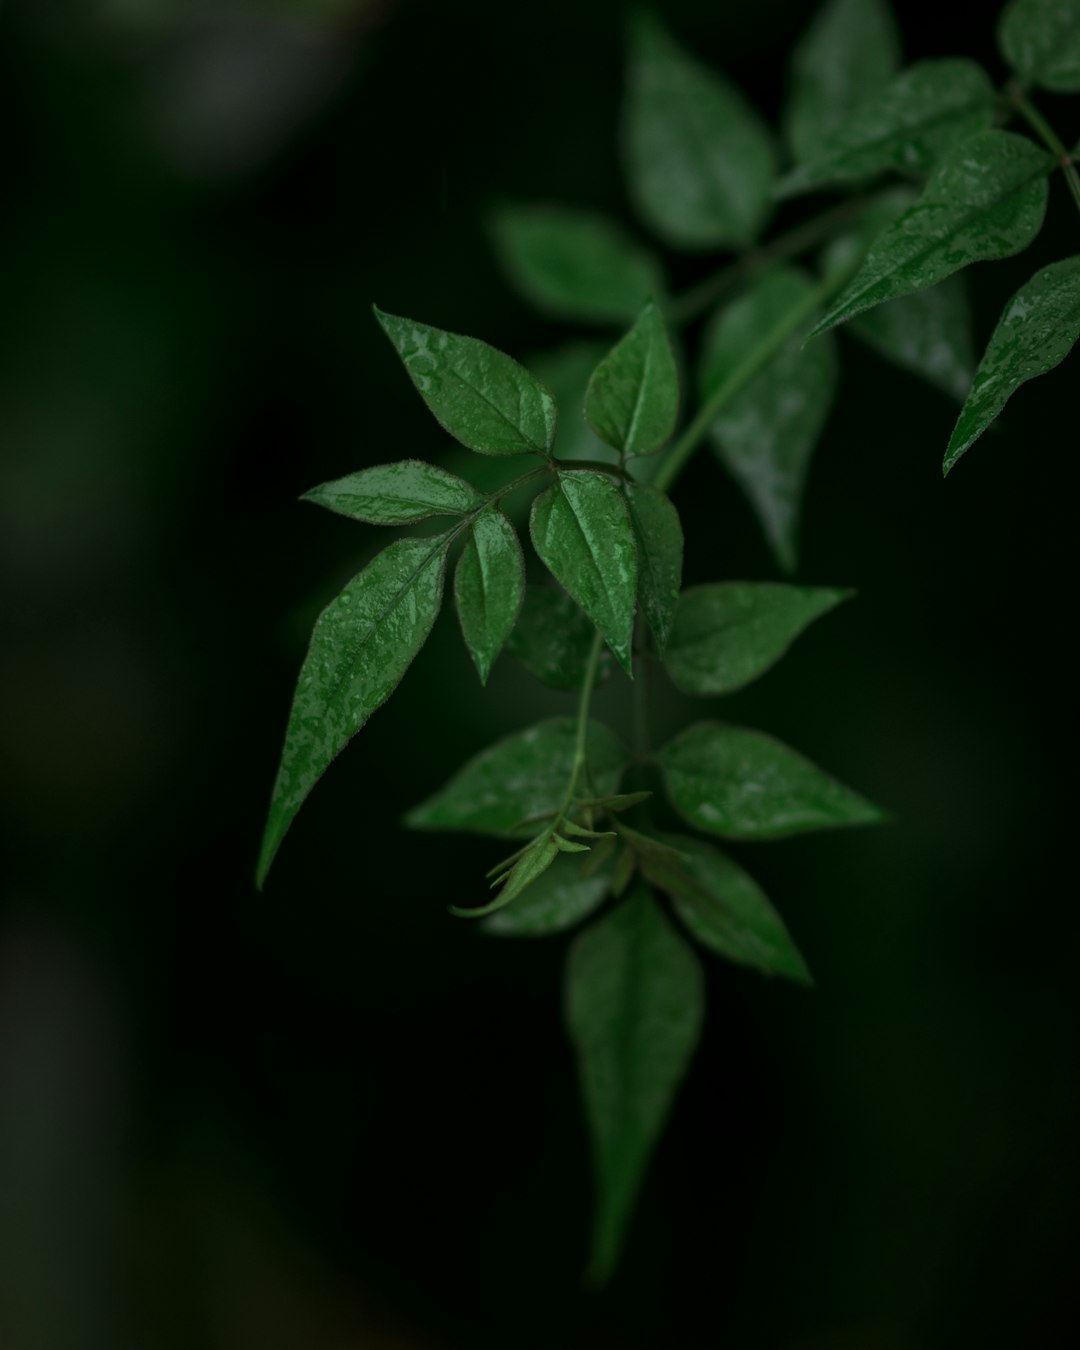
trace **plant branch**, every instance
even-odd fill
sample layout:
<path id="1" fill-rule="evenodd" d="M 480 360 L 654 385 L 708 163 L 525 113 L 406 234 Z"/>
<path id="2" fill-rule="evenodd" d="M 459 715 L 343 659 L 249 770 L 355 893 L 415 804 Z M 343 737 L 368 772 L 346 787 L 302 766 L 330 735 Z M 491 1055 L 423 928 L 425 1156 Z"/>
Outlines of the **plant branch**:
<path id="1" fill-rule="evenodd" d="M 1036 133 L 1047 147 L 1057 158 L 1078 210 L 1080 210 L 1080 177 L 1072 154 L 1066 147 L 1047 120 L 1023 92 L 1014 91 L 1008 95 L 1011 105 Z"/>

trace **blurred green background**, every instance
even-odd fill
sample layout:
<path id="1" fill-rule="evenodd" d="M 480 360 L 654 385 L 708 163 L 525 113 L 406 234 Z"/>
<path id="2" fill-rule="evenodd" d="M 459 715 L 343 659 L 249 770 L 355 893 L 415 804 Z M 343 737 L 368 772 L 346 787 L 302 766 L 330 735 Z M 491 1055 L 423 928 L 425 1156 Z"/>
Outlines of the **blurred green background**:
<path id="1" fill-rule="evenodd" d="M 7 0 L 0 17 L 4 175 L 0 388 L 0 757 L 5 885 L 0 911 L 0 1345 L 5 1350 L 316 1350 L 584 1346 L 901 1350 L 1049 1344 L 1074 1309 L 1077 1097 L 1075 1084 L 1074 667 L 1076 360 L 1015 396 L 999 434 L 984 438 L 943 486 L 938 463 L 955 414 L 946 399 L 845 340 L 842 392 L 811 473 L 801 578 L 858 587 L 861 598 L 818 626 L 768 679 L 726 703 L 723 714 L 774 731 L 897 813 L 895 826 L 742 850 L 785 916 L 819 980 L 811 996 L 711 962 L 708 1032 L 649 1181 L 621 1274 L 602 1297 L 579 1292 L 588 1208 L 587 1156 L 557 997 L 563 940 L 503 944 L 447 917 L 447 901 L 474 903 L 490 844 L 402 834 L 400 813 L 494 735 L 569 706 L 503 661 L 483 694 L 447 613 L 401 690 L 330 772 L 291 832 L 264 896 L 252 890 L 254 856 L 294 679 L 314 614 L 385 537 L 296 502 L 309 485 L 399 455 L 455 460 L 370 318 L 371 301 L 525 354 L 564 336 L 529 314 L 496 274 L 483 233 L 484 212 L 500 197 L 569 200 L 627 216 L 615 152 L 621 4 L 409 0 Z M 776 115 L 786 54 L 813 10 L 797 0 L 672 4 L 664 10 L 675 31 Z M 703 453 L 676 491 L 689 536 L 688 580 L 772 577 L 772 566 L 739 493 Z M 987 12 L 914 2 L 898 6 L 908 56 L 973 54 L 1002 78 Z M 1031 256 L 972 270 L 980 338 L 1036 263 Z M 1078 220 L 1057 183 L 1038 262 L 1076 250 Z M 1080 130 L 1076 101 L 1044 99 L 1070 145 Z M 658 688 L 657 723 L 676 726 L 689 708 Z M 598 702 L 617 724 L 626 703 L 615 685 Z M 676 265 L 683 285 L 713 265 L 693 258 Z"/>

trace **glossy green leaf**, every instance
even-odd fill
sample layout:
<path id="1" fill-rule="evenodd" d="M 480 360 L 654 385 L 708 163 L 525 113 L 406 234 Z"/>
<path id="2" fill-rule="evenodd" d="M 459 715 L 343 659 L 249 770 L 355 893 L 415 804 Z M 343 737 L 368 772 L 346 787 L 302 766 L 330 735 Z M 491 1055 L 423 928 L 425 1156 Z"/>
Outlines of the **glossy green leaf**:
<path id="1" fill-rule="evenodd" d="M 765 672 L 783 656 L 793 642 L 812 622 L 852 595 L 852 591 L 765 583 L 725 583 L 693 587 L 682 593 L 664 662 L 675 685 L 684 692 L 696 695 L 723 695 L 739 689 Z"/>
<path id="2" fill-rule="evenodd" d="M 804 346 L 805 332 L 797 332 L 782 345 L 775 356 L 728 401 L 712 424 L 710 436 L 715 453 L 749 499 L 780 567 L 789 574 L 796 569 L 800 510 L 809 463 L 833 401 L 838 376 L 835 345 L 813 343 Z M 721 309 L 705 334 L 701 360 L 700 388 L 704 399 L 736 371 L 750 350 L 768 341 L 773 331 L 784 326 L 793 307 L 805 303 L 815 284 L 801 271 L 784 267 L 766 272 L 741 298 Z"/>
<path id="3" fill-rule="evenodd" d="M 673 433 L 678 415 L 679 399 L 678 373 L 674 355 L 661 315 L 651 301 L 642 310 L 630 331 L 598 365 L 590 380 L 585 396 L 585 418 L 598 437 L 626 457 L 649 454 L 661 448 Z"/>
<path id="4" fill-rule="evenodd" d="M 408 319 L 375 310 L 375 315 L 400 356 L 416 388 L 444 429 L 467 447 L 480 453 L 495 455 L 547 452 L 553 443 L 556 427 L 556 407 L 548 391 L 520 363 L 480 340 L 451 333 Z"/>
<path id="5" fill-rule="evenodd" d="M 509 281 L 537 309 L 553 317 L 590 323 L 625 323 L 633 320 L 648 297 L 663 294 L 664 287 L 660 262 L 613 221 L 590 211 L 553 204 L 523 204 L 502 207 L 492 218 L 492 232 L 497 254 Z"/>
<path id="6" fill-rule="evenodd" d="M 538 679 L 553 688 L 567 690 L 580 688 L 584 680 L 595 631 L 592 624 L 577 603 L 562 590 L 553 586 L 529 585 L 517 623 L 508 640 L 508 650 Z M 613 665 L 611 655 L 604 650 L 598 680 L 606 677 Z"/>
<path id="7" fill-rule="evenodd" d="M 587 386 L 596 367 L 608 350 L 607 344 L 579 338 L 554 349 L 534 354 L 529 361 L 530 367 L 551 392 L 561 410 L 553 450 L 554 456 L 563 462 L 584 459 L 618 463 L 619 455 L 595 435 L 585 420 L 583 411 Z"/>
<path id="8" fill-rule="evenodd" d="M 999 46 L 1007 62 L 1025 79 L 1059 93 L 1080 93 L 1080 7 L 1075 0 L 1013 0 L 1002 12 L 998 29 Z"/>
<path id="9" fill-rule="evenodd" d="M 563 799 L 572 769 L 576 727 L 573 718 L 551 719 L 496 742 L 463 765 L 439 791 L 410 811 L 405 820 L 411 828 L 528 837 L 536 830 L 524 822 L 557 808 Z M 601 793 L 614 793 L 627 762 L 626 752 L 614 735 L 604 725 L 594 722 L 589 725 L 587 749 L 590 780 Z"/>
<path id="10" fill-rule="evenodd" d="M 375 466 L 318 486 L 303 494 L 302 499 L 356 520 L 383 525 L 400 525 L 438 515 L 462 515 L 482 507 L 484 498 L 465 480 L 436 466 L 414 460 Z"/>
<path id="11" fill-rule="evenodd" d="M 1042 225 L 1047 197 L 1047 176 L 1054 159 L 1027 138 L 1003 131 L 985 131 L 953 148 L 939 164 L 918 203 L 887 228 L 873 245 L 859 272 L 835 301 L 813 331 L 817 335 L 875 305 L 932 286 L 966 265 L 982 260 L 1000 259 L 1020 251 L 1032 241 Z"/>
<path id="12" fill-rule="evenodd" d="M 639 591 L 642 609 L 661 653 L 666 647 L 678 602 L 681 583 L 684 539 L 678 512 L 669 498 L 662 492 L 650 485 L 627 480 L 625 490 L 637 544 L 639 564 Z"/>
<path id="13" fill-rule="evenodd" d="M 626 502 L 609 475 L 589 470 L 561 470 L 554 485 L 534 499 L 530 527 L 535 550 L 552 574 L 588 614 L 628 674 L 632 669 L 632 640 L 637 580 L 637 559 L 633 530 Z"/>
<path id="14" fill-rule="evenodd" d="M 820 10 L 796 48 L 791 63 L 791 87 L 784 120 L 787 139 L 796 161 L 807 161 L 819 151 L 823 143 L 845 124 L 854 112 L 879 95 L 899 65 L 899 43 L 895 22 L 886 0 L 829 0 Z"/>
<path id="15" fill-rule="evenodd" d="M 670 896 L 676 912 L 697 940 L 720 955 L 765 974 L 782 976 L 803 984 L 813 983 L 805 963 L 783 922 L 756 881 L 747 872 L 707 842 L 685 836 L 664 834 L 661 840 L 679 850 L 681 857 L 643 856 L 642 871 L 651 882 Z"/>
<path id="16" fill-rule="evenodd" d="M 946 474 L 999 414 L 1008 399 L 1024 382 L 1047 373 L 1062 361 L 1080 337 L 1080 254 L 1042 268 L 1009 300 L 988 345 L 946 451 L 944 467 Z"/>
<path id="17" fill-rule="evenodd" d="M 878 809 L 782 743 L 758 731 L 708 721 L 691 726 L 658 752 L 671 800 L 682 816 L 699 829 L 736 839 L 765 839 L 833 827 L 871 823 L 883 819 Z"/>
<path id="18" fill-rule="evenodd" d="M 475 664 L 482 683 L 486 683 L 491 668 L 515 623 L 522 603 L 525 585 L 524 563 L 516 532 L 503 514 L 493 506 L 481 512 L 474 520 L 455 572 L 455 600 L 463 637 Z"/>
<path id="19" fill-rule="evenodd" d="M 975 366 L 972 339 L 972 322 L 965 277 L 955 274 L 934 287 L 895 299 L 856 316 L 851 322 L 850 331 L 885 359 L 923 378 L 953 398 L 962 402 L 970 385 Z"/>
<path id="20" fill-rule="evenodd" d="M 778 195 L 788 196 L 835 184 L 858 181 L 888 169 L 919 173 L 928 172 L 951 145 L 992 125 L 997 109 L 997 95 L 984 70 L 971 60 L 948 58 L 918 62 L 901 73 L 875 96 L 848 117 L 809 160 L 801 163 L 777 185 Z"/>
<path id="21" fill-rule="evenodd" d="M 769 131 L 736 88 L 688 54 L 652 15 L 641 15 L 631 24 L 627 89 L 622 122 L 622 141 L 630 191 L 643 221 L 671 246 L 692 250 L 746 246 L 756 238 L 769 212 L 776 158 Z"/>
<path id="22" fill-rule="evenodd" d="M 697 957 L 641 886 L 575 940 L 567 957 L 565 999 L 567 1026 L 577 1055 L 581 1085 L 592 1142 L 597 1191 L 589 1276 L 594 1285 L 605 1282 L 617 1263 L 645 1172 L 701 1033 L 704 1016 L 704 978 Z"/>
<path id="23" fill-rule="evenodd" d="M 333 759 L 380 705 L 389 698 L 431 630 L 441 604 L 448 537 L 399 540 L 378 554 L 319 615 L 298 680 L 258 862 L 257 884 L 261 887 L 275 855 L 300 806 Z"/>
<path id="24" fill-rule="evenodd" d="M 485 919 L 482 924 L 483 930 L 497 936 L 536 937 L 552 935 L 573 927 L 598 908 L 607 893 L 610 882 L 610 863 L 596 871 L 586 873 L 582 859 L 566 857 L 555 860 L 551 868 L 511 904 Z"/>

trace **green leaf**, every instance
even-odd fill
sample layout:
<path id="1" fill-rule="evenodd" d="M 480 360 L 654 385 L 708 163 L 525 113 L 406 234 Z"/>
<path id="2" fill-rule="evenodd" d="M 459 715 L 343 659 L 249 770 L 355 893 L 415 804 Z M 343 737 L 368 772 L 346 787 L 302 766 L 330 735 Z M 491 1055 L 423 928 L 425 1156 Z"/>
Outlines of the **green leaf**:
<path id="1" fill-rule="evenodd" d="M 557 859 L 546 873 L 536 881 L 512 904 L 483 921 L 484 931 L 497 936 L 528 937 L 546 936 L 565 931 L 574 926 L 598 908 L 606 895 L 610 881 L 610 864 L 592 874 L 584 874 L 582 860 L 568 857 Z"/>
<path id="2" fill-rule="evenodd" d="M 492 218 L 492 232 L 497 254 L 510 283 L 537 309 L 555 318 L 602 324 L 631 322 L 649 296 L 663 294 L 664 286 L 660 262 L 614 222 L 590 211 L 558 205 L 524 204 L 501 207 Z"/>
<path id="3" fill-rule="evenodd" d="M 859 181 L 887 169 L 919 173 L 928 172 L 949 146 L 992 125 L 997 109 L 997 95 L 984 70 L 971 60 L 947 58 L 918 62 L 901 73 L 874 98 L 855 111 L 821 146 L 814 158 L 799 164 L 777 186 L 777 195 L 789 196 L 835 184 Z"/>
<path id="4" fill-rule="evenodd" d="M 974 369 L 971 313 L 964 276 L 954 275 L 934 287 L 895 299 L 859 315 L 851 321 L 850 332 L 886 359 L 921 377 L 953 398 L 962 402 L 970 385 Z"/>
<path id="5" fill-rule="evenodd" d="M 852 591 L 765 583 L 726 583 L 692 587 L 682 594 L 664 663 L 675 685 L 683 692 L 696 695 L 721 695 L 733 692 L 760 676 L 781 658 L 796 638 L 815 620 L 852 595 Z"/>
<path id="6" fill-rule="evenodd" d="M 637 557 L 629 512 L 622 494 L 607 475 L 589 470 L 560 471 L 556 483 L 533 501 L 530 526 L 532 539 L 538 555 L 554 576 L 589 615 L 626 671 L 632 673 L 632 641 L 637 580 Z"/>
<path id="7" fill-rule="evenodd" d="M 918 203 L 900 217 L 876 240 L 861 268 L 814 329 L 815 336 L 877 304 L 934 285 L 961 268 L 977 261 L 999 259 L 1021 251 L 1031 242 L 1042 226 L 1047 196 L 1046 176 L 1053 166 L 1053 158 L 1024 137 L 1001 131 L 986 131 L 953 148 L 939 164 Z"/>
<path id="8" fill-rule="evenodd" d="M 639 590 L 642 608 L 661 654 L 666 647 L 678 602 L 681 583 L 684 539 L 678 512 L 666 494 L 649 485 L 626 480 L 625 490 L 637 544 L 639 564 Z"/>
<path id="9" fill-rule="evenodd" d="M 502 910 L 543 877 L 559 855 L 560 851 L 559 845 L 551 835 L 544 833 L 536 838 L 522 853 L 500 880 L 503 884 L 496 898 L 485 905 L 472 910 L 451 905 L 451 912 L 459 917 L 478 917 Z"/>
<path id="10" fill-rule="evenodd" d="M 573 765 L 576 726 L 573 718 L 551 719 L 496 742 L 463 765 L 439 791 L 410 811 L 405 820 L 410 828 L 530 837 L 534 827 L 521 823 L 558 807 L 564 796 Z M 590 779 L 600 793 L 614 793 L 627 762 L 626 752 L 614 735 L 604 725 L 593 722 L 588 728 L 587 750 Z"/>
<path id="11" fill-rule="evenodd" d="M 796 48 L 791 63 L 791 85 L 785 120 L 785 133 L 796 161 L 807 161 L 819 151 L 822 144 L 846 123 L 852 114 L 879 94 L 899 65 L 899 42 L 895 23 L 886 0 L 830 0 L 820 10 Z"/>
<path id="12" fill-rule="evenodd" d="M 539 381 L 513 359 L 480 340 L 447 332 L 412 320 L 381 312 L 376 306 L 374 314 L 400 356 L 412 380 L 432 413 L 448 433 L 472 450 L 493 455 L 548 452 L 555 438 L 556 410 L 552 397 Z"/>
<path id="13" fill-rule="evenodd" d="M 710 435 L 715 453 L 749 499 L 780 567 L 789 574 L 796 569 L 800 510 L 809 463 L 832 404 L 838 375 L 835 345 L 804 344 L 805 332 L 797 332 L 782 345 L 775 356 L 727 402 L 712 424 Z M 802 272 L 785 266 L 765 273 L 741 298 L 721 309 L 705 334 L 701 360 L 701 396 L 706 399 L 740 367 L 748 352 L 769 341 L 771 334 L 784 326 L 793 307 L 805 303 L 815 284 Z"/>
<path id="14" fill-rule="evenodd" d="M 580 688 L 584 680 L 595 631 L 590 621 L 575 601 L 559 588 L 529 584 L 517 623 L 508 640 L 508 650 L 538 679 L 553 688 L 567 690 Z M 610 672 L 612 662 L 609 652 L 602 653 L 598 682 Z"/>
<path id="15" fill-rule="evenodd" d="M 675 428 L 679 403 L 678 374 L 674 354 L 659 312 L 651 301 L 642 310 L 630 331 L 598 365 L 590 380 L 585 396 L 585 418 L 597 436 L 626 457 L 649 454 L 659 449 L 667 442 Z"/>
<path id="16" fill-rule="evenodd" d="M 596 1285 L 610 1277 L 619 1257 L 645 1172 L 701 1034 L 704 1017 L 704 977 L 696 956 L 641 886 L 621 904 L 577 937 L 568 952 L 565 990 L 567 1027 L 577 1055 L 582 1092 L 592 1141 L 596 1184 L 596 1200 L 589 1278 Z"/>
<path id="17" fill-rule="evenodd" d="M 639 15 L 631 25 L 626 99 L 622 119 L 622 139 L 631 195 L 643 220 L 670 246 L 692 250 L 747 246 L 756 238 L 769 212 L 776 156 L 768 130 L 737 89 L 689 55 L 652 15 Z"/>
<path id="18" fill-rule="evenodd" d="M 601 342 L 579 339 L 554 349 L 534 354 L 530 366 L 551 392 L 564 413 L 559 419 L 553 454 L 561 461 L 585 459 L 618 463 L 618 454 L 595 435 L 585 420 L 583 413 L 586 389 L 593 372 L 608 350 L 607 345 Z"/>
<path id="19" fill-rule="evenodd" d="M 320 614 L 299 676 L 261 848 L 256 883 L 261 888 L 276 853 L 300 806 L 336 755 L 392 693 L 429 634 L 440 608 L 449 535 L 436 538 L 399 540 L 378 554 Z"/>
<path id="20" fill-rule="evenodd" d="M 1002 12 L 998 29 L 999 46 L 1007 62 L 1025 79 L 1059 93 L 1080 93 L 1080 8 L 1075 0 L 1014 0 Z"/>
<path id="21" fill-rule="evenodd" d="M 1062 361 L 1080 336 L 1080 254 L 1049 265 L 1038 272 L 1009 300 L 991 338 L 947 448 L 944 464 L 946 474 L 999 414 L 1008 399 L 1024 382 L 1047 373 Z"/>
<path id="22" fill-rule="evenodd" d="M 689 823 L 703 830 L 736 839 L 767 839 L 826 828 L 879 822 L 883 815 L 874 806 L 780 742 L 758 731 L 709 721 L 691 726 L 658 752 L 672 804 Z"/>
<path id="23" fill-rule="evenodd" d="M 515 623 L 521 606 L 525 587 L 524 564 L 516 532 L 503 514 L 493 506 L 481 511 L 474 521 L 455 572 L 455 600 L 463 637 L 475 664 L 482 683 L 486 683 L 492 666 Z"/>
<path id="24" fill-rule="evenodd" d="M 309 501 L 352 519 L 382 525 L 400 525 L 438 515 L 463 515 L 483 506 L 484 498 L 466 481 L 438 467 L 416 460 L 403 461 L 375 466 L 318 486 L 303 494 L 301 500 Z"/>
<path id="25" fill-rule="evenodd" d="M 665 834 L 662 840 L 680 851 L 682 857 L 643 856 L 642 867 L 647 879 L 670 896 L 677 914 L 702 945 L 733 961 L 769 975 L 779 975 L 803 984 L 812 984 L 810 974 L 787 929 L 756 881 L 743 869 L 707 842 L 686 836 Z"/>

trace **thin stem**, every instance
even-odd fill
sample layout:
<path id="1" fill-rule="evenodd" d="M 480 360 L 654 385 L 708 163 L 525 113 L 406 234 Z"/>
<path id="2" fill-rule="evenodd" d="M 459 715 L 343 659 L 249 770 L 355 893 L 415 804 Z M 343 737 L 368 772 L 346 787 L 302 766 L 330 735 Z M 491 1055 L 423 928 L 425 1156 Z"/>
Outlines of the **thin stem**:
<path id="1" fill-rule="evenodd" d="M 1080 177 L 1072 154 L 1066 147 L 1041 112 L 1035 107 L 1024 93 L 1017 91 L 1009 95 L 1013 107 L 1037 134 L 1050 151 L 1057 157 L 1064 174 L 1075 203 L 1080 211 Z"/>
<path id="2" fill-rule="evenodd" d="M 594 635 L 587 662 L 579 700 L 575 742 L 571 773 L 563 803 L 558 818 L 559 823 L 573 802 L 581 772 L 587 762 L 587 737 L 589 713 L 604 643 L 599 631 Z"/>

